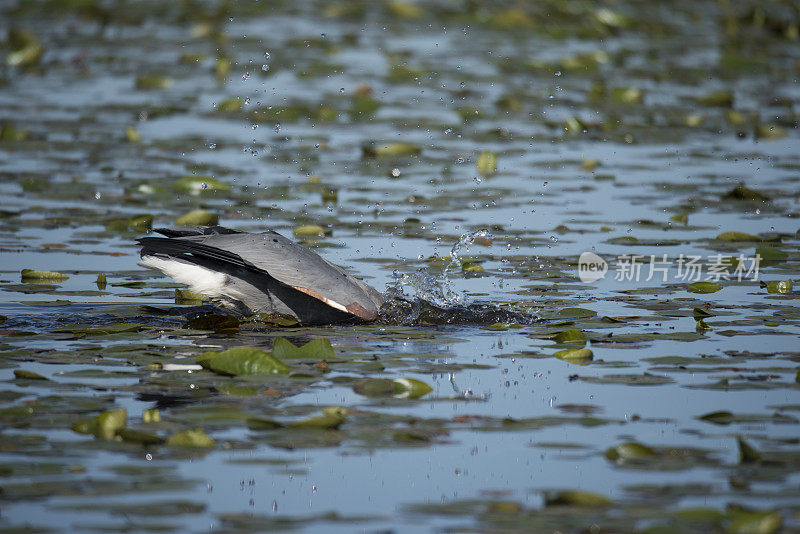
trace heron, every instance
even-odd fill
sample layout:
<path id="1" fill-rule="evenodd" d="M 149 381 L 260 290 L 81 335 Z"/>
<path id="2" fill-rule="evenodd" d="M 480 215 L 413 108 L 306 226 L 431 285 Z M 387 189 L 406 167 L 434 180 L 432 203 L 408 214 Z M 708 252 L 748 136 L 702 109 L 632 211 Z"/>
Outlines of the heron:
<path id="1" fill-rule="evenodd" d="M 327 324 L 375 321 L 385 298 L 380 292 L 303 246 L 272 230 L 255 234 L 219 226 L 191 228 L 161 228 L 153 230 L 164 237 L 144 237 L 137 240 L 141 247 L 139 266 L 158 270 L 194 291 L 208 297 L 215 303 L 237 315 L 250 315 L 260 313 L 288 315 L 302 324 Z"/>

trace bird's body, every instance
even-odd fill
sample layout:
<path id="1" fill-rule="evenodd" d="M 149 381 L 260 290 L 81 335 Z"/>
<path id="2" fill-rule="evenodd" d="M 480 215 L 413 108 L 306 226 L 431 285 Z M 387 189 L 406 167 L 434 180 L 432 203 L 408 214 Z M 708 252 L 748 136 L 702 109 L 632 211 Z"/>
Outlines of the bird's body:
<path id="1" fill-rule="evenodd" d="M 147 237 L 137 240 L 142 247 L 140 265 L 156 269 L 220 304 L 241 314 L 260 313 L 274 313 L 291 316 L 304 324 L 324 324 L 375 320 L 385 299 L 378 291 L 325 260 L 312 251 L 272 231 L 255 234 L 215 226 L 195 229 L 156 229 L 166 237 Z"/>

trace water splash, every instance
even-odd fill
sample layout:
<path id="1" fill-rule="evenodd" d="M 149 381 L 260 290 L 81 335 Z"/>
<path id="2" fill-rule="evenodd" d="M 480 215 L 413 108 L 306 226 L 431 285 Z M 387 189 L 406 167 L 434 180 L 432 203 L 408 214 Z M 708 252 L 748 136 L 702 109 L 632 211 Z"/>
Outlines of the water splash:
<path id="1" fill-rule="evenodd" d="M 422 267 L 415 273 L 403 273 L 393 272 L 394 281 L 385 294 L 389 298 L 406 298 L 405 288 L 409 288 L 413 292 L 412 299 L 417 300 L 423 300 L 441 307 L 464 305 L 466 300 L 454 290 L 449 274 L 454 271 L 460 271 L 462 267 L 462 262 L 458 252 L 463 248 L 467 248 L 474 243 L 476 238 L 484 238 L 491 239 L 491 235 L 488 230 L 482 229 L 475 232 L 469 232 L 461 235 L 458 241 L 452 246 L 449 255 L 451 260 L 445 267 L 441 275 L 437 276 L 431 274 Z"/>
<path id="2" fill-rule="evenodd" d="M 489 324 L 500 322 L 530 324 L 538 320 L 535 316 L 508 310 L 489 304 L 471 304 L 453 288 L 450 273 L 462 271 L 462 261 L 458 253 L 463 249 L 467 249 L 478 238 L 492 239 L 488 230 L 482 229 L 477 231 L 463 234 L 450 250 L 450 261 L 437 277 L 422 267 L 413 273 L 393 273 L 394 281 L 385 291 L 386 302 L 381 309 L 381 320 L 393 324 Z M 410 295 L 405 291 L 410 289 Z"/>

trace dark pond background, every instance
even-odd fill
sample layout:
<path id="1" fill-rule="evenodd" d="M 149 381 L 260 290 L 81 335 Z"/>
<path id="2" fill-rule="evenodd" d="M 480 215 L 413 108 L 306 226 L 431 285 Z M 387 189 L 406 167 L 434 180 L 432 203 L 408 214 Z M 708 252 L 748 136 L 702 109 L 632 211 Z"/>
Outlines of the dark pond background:
<path id="1" fill-rule="evenodd" d="M 4 1 L 0 12 L 0 342 L 0 531 L 327 531 L 795 532 L 800 530 L 800 312 L 798 300 L 800 193 L 800 7 L 793 1 L 430 2 Z M 172 280 L 139 267 L 135 239 L 154 227 L 217 221 L 249 232 L 272 228 L 303 243 L 382 290 L 397 283 L 414 304 L 447 288 L 469 305 L 489 304 L 541 320 L 523 327 L 489 318 L 480 324 L 435 325 L 412 313 L 395 324 L 310 328 L 188 320 L 195 306 Z M 329 340 L 336 355 L 300 354 L 287 360 L 289 374 L 229 377 L 196 366 L 197 354 L 241 346 L 270 351 L 277 336 L 300 346 L 314 339 Z M 603 280 L 580 281 L 577 263 L 583 252 L 598 254 L 610 267 Z M 448 269 L 451 248 L 485 228 Z M 681 261 L 692 256 L 705 268 L 689 278 Z M 22 269 L 57 271 L 62 277 L 22 276 Z M 638 277 L 620 262 L 639 254 Z"/>

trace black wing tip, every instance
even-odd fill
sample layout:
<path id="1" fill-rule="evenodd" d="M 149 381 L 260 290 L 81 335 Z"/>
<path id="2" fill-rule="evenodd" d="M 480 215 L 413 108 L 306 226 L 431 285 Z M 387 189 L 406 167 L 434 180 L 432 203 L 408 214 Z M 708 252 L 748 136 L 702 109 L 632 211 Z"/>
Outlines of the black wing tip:
<path id="1" fill-rule="evenodd" d="M 153 231 L 169 238 L 174 238 L 209 235 L 230 234 L 237 234 L 246 233 L 239 230 L 229 228 L 218 225 L 211 226 L 180 227 L 172 228 L 154 228 Z"/>

